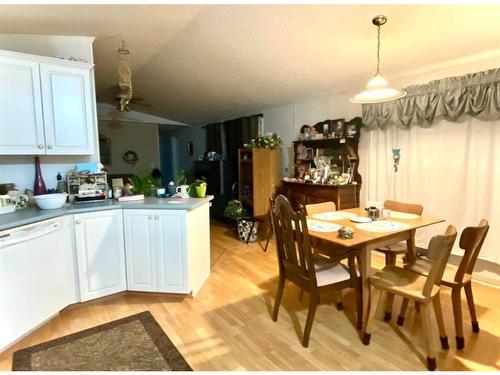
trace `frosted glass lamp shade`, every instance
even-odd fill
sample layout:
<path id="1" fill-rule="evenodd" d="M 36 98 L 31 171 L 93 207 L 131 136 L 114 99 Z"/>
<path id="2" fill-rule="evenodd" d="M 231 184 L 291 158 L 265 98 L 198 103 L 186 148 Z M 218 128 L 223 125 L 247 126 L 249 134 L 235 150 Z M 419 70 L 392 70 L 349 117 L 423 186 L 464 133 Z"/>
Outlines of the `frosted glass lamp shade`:
<path id="1" fill-rule="evenodd" d="M 350 99 L 351 102 L 356 103 L 366 104 L 377 103 L 385 102 L 398 99 L 407 95 L 406 91 L 393 88 L 389 87 L 387 80 L 383 77 L 378 74 L 369 81 L 367 85 L 367 89 L 357 94 Z"/>

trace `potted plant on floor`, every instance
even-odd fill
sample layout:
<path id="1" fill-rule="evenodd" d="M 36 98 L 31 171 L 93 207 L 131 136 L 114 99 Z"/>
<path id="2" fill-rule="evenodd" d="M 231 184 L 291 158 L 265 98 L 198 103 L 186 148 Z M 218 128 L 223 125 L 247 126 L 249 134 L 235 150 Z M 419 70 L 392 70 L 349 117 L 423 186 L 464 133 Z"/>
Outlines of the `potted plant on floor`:
<path id="1" fill-rule="evenodd" d="M 224 211 L 224 217 L 228 219 L 230 226 L 235 227 L 236 231 L 237 229 L 238 236 L 241 241 L 246 242 L 250 231 L 253 233 L 251 233 L 249 242 L 253 242 L 257 241 L 257 223 L 255 223 L 253 230 L 252 229 L 252 222 L 249 217 L 247 211 L 239 200 L 232 200 L 228 202 L 228 203 Z"/>

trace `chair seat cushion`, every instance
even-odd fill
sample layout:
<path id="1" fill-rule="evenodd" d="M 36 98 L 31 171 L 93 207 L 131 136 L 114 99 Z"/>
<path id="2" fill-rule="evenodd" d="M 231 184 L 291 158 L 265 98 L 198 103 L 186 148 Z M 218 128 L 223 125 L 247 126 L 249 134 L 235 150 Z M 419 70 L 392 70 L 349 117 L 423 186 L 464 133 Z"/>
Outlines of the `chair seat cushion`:
<path id="1" fill-rule="evenodd" d="M 315 260 L 314 268 L 315 267 L 317 283 L 318 287 L 327 285 L 334 284 L 345 281 L 350 279 L 350 275 L 348 267 L 340 263 L 335 262 L 331 262 L 320 260 Z"/>
<path id="2" fill-rule="evenodd" d="M 406 253 L 407 249 L 407 247 L 406 242 L 403 241 L 401 242 L 390 245 L 381 247 L 376 249 L 378 251 L 385 253 L 397 254 L 401 254 Z"/>
<path id="3" fill-rule="evenodd" d="M 427 277 L 416 273 L 409 270 L 394 266 L 387 266 L 382 270 L 375 273 L 368 278 L 370 284 L 380 289 L 396 294 L 423 302 L 429 300 L 422 293 Z M 439 290 L 438 286 L 434 285 L 431 293 L 431 297 L 435 295 Z"/>

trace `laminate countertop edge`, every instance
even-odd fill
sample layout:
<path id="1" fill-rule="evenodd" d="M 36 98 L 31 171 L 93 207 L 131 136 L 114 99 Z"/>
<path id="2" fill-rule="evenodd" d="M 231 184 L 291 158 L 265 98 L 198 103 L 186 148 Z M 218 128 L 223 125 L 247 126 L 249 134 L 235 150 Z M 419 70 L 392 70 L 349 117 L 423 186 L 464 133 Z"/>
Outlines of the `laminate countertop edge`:
<path id="1" fill-rule="evenodd" d="M 213 196 L 207 196 L 204 198 L 191 198 L 185 199 L 159 198 L 147 197 L 143 200 L 139 201 L 125 202 L 119 202 L 115 200 L 107 200 L 102 202 L 73 204 L 67 204 L 60 209 L 48 210 L 42 210 L 36 207 L 23 208 L 11 213 L 0 215 L 0 231 L 55 218 L 66 215 L 68 215 L 119 209 L 158 209 L 191 211 L 205 204 L 208 204 L 213 198 Z"/>

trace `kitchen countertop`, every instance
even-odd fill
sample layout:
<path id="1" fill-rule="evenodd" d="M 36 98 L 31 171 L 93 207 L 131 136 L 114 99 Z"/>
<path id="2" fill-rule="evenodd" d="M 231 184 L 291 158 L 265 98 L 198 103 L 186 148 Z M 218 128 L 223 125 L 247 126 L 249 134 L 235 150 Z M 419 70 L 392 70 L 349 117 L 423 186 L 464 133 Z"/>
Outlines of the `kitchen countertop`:
<path id="1" fill-rule="evenodd" d="M 186 199 L 178 198 L 161 198 L 147 197 L 143 200 L 130 202 L 119 202 L 115 200 L 108 200 L 101 202 L 73 204 L 67 204 L 60 209 L 48 210 L 42 210 L 35 206 L 23 209 L 19 209 L 12 213 L 4 214 L 0 215 L 0 231 L 49 219 L 65 215 L 117 209 L 162 209 L 191 211 L 212 200 L 213 196 L 207 196 L 204 198 L 190 198 Z"/>

